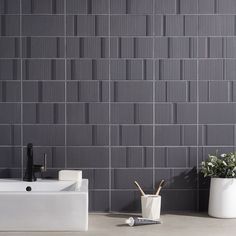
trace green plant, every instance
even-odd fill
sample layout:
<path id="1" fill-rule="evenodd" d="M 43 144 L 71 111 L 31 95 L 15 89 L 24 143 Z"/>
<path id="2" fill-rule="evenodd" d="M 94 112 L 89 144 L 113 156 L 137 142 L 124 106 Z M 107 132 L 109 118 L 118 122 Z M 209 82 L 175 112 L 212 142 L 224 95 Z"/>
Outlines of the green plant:
<path id="1" fill-rule="evenodd" d="M 236 178 L 236 153 L 230 153 L 218 155 L 216 151 L 216 154 L 214 155 L 208 155 L 208 159 L 207 160 L 202 162 L 201 165 L 201 171 L 204 175 L 204 177 L 210 176 L 208 177 L 225 178 Z"/>

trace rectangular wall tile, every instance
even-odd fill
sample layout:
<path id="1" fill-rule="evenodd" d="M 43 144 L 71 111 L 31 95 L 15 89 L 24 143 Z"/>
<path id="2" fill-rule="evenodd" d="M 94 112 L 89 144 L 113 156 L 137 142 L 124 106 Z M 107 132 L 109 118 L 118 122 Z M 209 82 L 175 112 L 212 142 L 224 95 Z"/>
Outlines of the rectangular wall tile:
<path id="1" fill-rule="evenodd" d="M 98 147 L 91 148 L 91 147 L 71 147 L 67 149 L 67 166 L 70 168 L 104 168 L 109 166 L 109 161 L 108 148 Z"/>
<path id="2" fill-rule="evenodd" d="M 0 59 L 0 80 L 19 80 L 20 78 L 20 60 L 18 59 L 12 59 L 14 60 L 9 59 L 3 60 L 5 59 Z"/>
<path id="3" fill-rule="evenodd" d="M 234 144 L 234 126 L 232 125 L 201 125 L 203 126 L 199 126 L 200 140 L 200 145 L 202 142 L 202 145 L 207 146 L 217 146 L 215 145 L 224 146 L 233 146 Z"/>
<path id="4" fill-rule="evenodd" d="M 88 82 L 83 81 L 79 82 L 68 82 L 67 85 L 67 101 L 70 102 L 108 102 L 109 98 L 109 88 L 108 83 L 95 81 L 90 81 Z"/>
<path id="5" fill-rule="evenodd" d="M 153 115 L 152 106 L 151 104 L 129 103 L 123 104 L 125 103 L 116 103 L 111 105 L 111 123 L 116 124 L 151 124 Z"/>
<path id="6" fill-rule="evenodd" d="M 172 125 L 170 126 L 164 125 L 160 126 L 156 126 L 155 131 L 155 141 L 157 146 L 196 146 L 197 144 L 197 126 L 195 125 L 181 125 L 183 126 L 177 125 Z"/>
<path id="7" fill-rule="evenodd" d="M 20 34 L 20 16 L 18 15 L 1 15 L 0 20 L 0 36 L 19 36 Z"/>
<path id="8" fill-rule="evenodd" d="M 202 124 L 231 124 L 235 123 L 236 117 L 236 115 L 235 104 L 229 103 L 230 104 L 224 103 L 213 103 L 207 104 L 209 103 L 204 103 L 199 105 L 199 122 Z M 227 114 L 226 116 L 222 114 Z"/>
<path id="9" fill-rule="evenodd" d="M 108 15 L 104 16 L 104 15 L 77 15 L 72 15 L 74 16 L 69 15 L 68 17 L 67 15 L 67 35 L 70 36 L 108 36 L 109 29 L 108 26 Z"/>
<path id="10" fill-rule="evenodd" d="M 130 126 L 122 125 L 117 126 L 117 125 L 111 127 L 111 144 L 115 146 L 152 146 L 153 140 L 153 131 L 151 126 L 149 125 L 142 126 L 140 125 L 128 125 Z"/>
<path id="11" fill-rule="evenodd" d="M 89 191 L 89 203 L 90 201 L 89 207 L 89 211 L 96 211 L 101 212 L 101 211 L 105 212 L 109 211 L 109 191 L 98 191 L 100 190 L 92 191 L 93 190 Z"/>
<path id="12" fill-rule="evenodd" d="M 67 142 L 69 146 L 104 146 L 108 145 L 108 139 L 109 135 L 108 130 L 108 126 L 97 125 L 83 125 L 85 126 L 79 125 L 68 125 L 67 130 Z M 84 135 L 86 132 L 86 138 Z"/>
<path id="13" fill-rule="evenodd" d="M 4 103 L 1 103 L 0 106 L 1 113 L 0 114 L 0 123 L 3 124 L 20 124 L 21 116 L 21 111 L 20 104 L 16 104 L 12 103 L 8 104 Z"/>
<path id="14" fill-rule="evenodd" d="M 9 37 L 0 37 L 0 52 L 1 50 L 0 58 L 19 58 L 20 50 L 20 42 L 19 38 Z"/>
<path id="15" fill-rule="evenodd" d="M 215 0 L 199 0 L 199 14 L 214 14 L 215 12 Z"/>
<path id="16" fill-rule="evenodd" d="M 28 0 L 23 0 L 22 3 L 22 13 L 25 14 L 62 14 L 64 10 L 64 7 L 63 0 L 58 0 L 52 3 L 51 1 L 45 0 L 32 0 L 34 1 Z"/>
<path id="17" fill-rule="evenodd" d="M 109 78 L 109 64 L 108 60 L 101 60 L 103 59 L 98 60 L 92 59 L 93 60 L 87 59 L 81 59 L 77 60 L 67 60 L 67 79 L 70 80 L 108 80 Z"/>
<path id="18" fill-rule="evenodd" d="M 61 37 L 26 37 L 22 38 L 22 53 L 24 58 L 60 58 L 64 57 L 64 49 L 63 51 L 64 39 Z"/>
<path id="19" fill-rule="evenodd" d="M 130 0 L 127 5 L 126 2 L 126 0 L 111 0 L 111 13 L 114 14 L 149 14 L 151 15 L 153 10 L 152 9 L 153 4 L 152 0 Z"/>
<path id="20" fill-rule="evenodd" d="M 147 28 L 147 20 L 146 16 L 141 16 L 135 15 L 137 16 L 130 15 L 132 16 L 126 15 L 128 16 L 123 15 L 125 16 L 112 16 L 111 19 L 111 35 L 114 36 L 130 36 L 128 35 L 137 36 L 143 36 L 148 35 Z"/>
<path id="21" fill-rule="evenodd" d="M 152 189 L 152 173 L 149 171 L 151 170 L 139 169 L 132 170 L 122 169 L 116 169 L 112 170 L 112 188 L 115 189 L 134 189 L 135 187 L 133 182 L 136 180 L 142 187 L 143 185 L 143 189 Z"/>
<path id="22" fill-rule="evenodd" d="M 153 71 L 152 73 L 153 64 L 152 61 L 148 59 L 140 60 L 123 60 L 115 59 L 111 61 L 111 80 L 152 80 Z"/>
<path id="23" fill-rule="evenodd" d="M 23 85 L 23 101 L 28 102 L 63 102 L 65 99 L 64 83 L 62 82 L 55 83 L 53 82 L 24 82 Z"/>
<path id="24" fill-rule="evenodd" d="M 155 13 L 160 14 L 175 14 L 176 12 L 176 4 L 174 0 L 155 0 Z"/>
<path id="25" fill-rule="evenodd" d="M 24 138 L 23 142 L 25 146 L 29 143 L 32 143 L 37 146 L 63 146 L 65 142 L 65 133 L 64 126 L 62 125 L 24 125 L 23 130 L 24 134 Z"/>
<path id="26" fill-rule="evenodd" d="M 83 172 L 83 178 L 84 178 L 88 179 L 90 184 L 89 185 L 89 189 L 93 189 L 104 190 L 108 189 L 109 183 L 109 171 L 106 169 L 84 169 Z"/>
<path id="27" fill-rule="evenodd" d="M 0 134 L 1 132 L 0 139 L 0 145 L 12 145 L 10 146 L 20 145 L 21 134 L 21 130 L 20 125 L 16 125 L 10 124 L 12 125 L 8 124 L 10 125 L 0 125 Z"/>
<path id="28" fill-rule="evenodd" d="M 223 61 L 219 59 L 215 60 L 199 60 L 199 80 L 223 80 Z"/>
<path id="29" fill-rule="evenodd" d="M 1 0 L 0 3 L 0 14 L 19 14 L 20 12 L 20 0 L 15 0 L 7 1 Z"/>
<path id="30" fill-rule="evenodd" d="M 72 37 L 67 39 L 67 57 L 72 58 L 107 58 L 108 56 L 108 48 L 109 44 L 108 42 L 108 38 L 94 37 L 88 38 L 90 37 L 80 38 L 76 37 L 74 38 Z"/>
<path id="31" fill-rule="evenodd" d="M 0 161 L 1 168 L 5 167 L 6 168 L 21 168 L 21 151 L 19 147 L 18 148 L 14 147 L 0 147 L 0 152 L 1 156 Z"/>
<path id="32" fill-rule="evenodd" d="M 27 36 L 63 36 L 64 29 L 63 28 L 63 16 L 57 15 L 58 16 L 54 16 L 46 15 L 48 16 L 38 15 L 37 16 L 31 15 L 26 15 L 22 16 L 22 35 Z"/>
<path id="33" fill-rule="evenodd" d="M 229 36 L 234 35 L 234 16 L 230 15 L 203 15 L 199 16 L 199 35 L 202 36 Z"/>
<path id="34" fill-rule="evenodd" d="M 19 102 L 21 98 L 21 86 L 20 81 L 9 82 L 7 81 L 1 81 L 0 84 L 0 89 L 1 93 L 0 100 L 2 102 Z"/>
<path id="35" fill-rule="evenodd" d="M 151 102 L 153 98 L 152 97 L 152 84 L 149 82 L 137 82 L 133 83 L 129 81 L 127 82 L 114 82 L 112 85 L 112 89 L 113 89 L 112 93 L 113 97 L 113 101 L 118 102 Z"/>
<path id="36" fill-rule="evenodd" d="M 153 166 L 153 162 L 152 153 L 153 152 L 152 148 L 148 147 L 113 147 L 111 151 L 111 166 L 114 168 L 146 168 L 144 167 L 150 168 Z"/>
<path id="37" fill-rule="evenodd" d="M 31 103 L 29 104 L 24 104 L 23 107 L 23 122 L 27 124 L 61 124 L 65 123 L 65 108 L 64 104 L 58 104 L 54 103 L 54 104 Z"/>
<path id="38" fill-rule="evenodd" d="M 34 59 L 32 60 L 26 59 L 24 60 L 23 61 L 23 80 L 64 80 L 65 78 L 64 79 L 65 70 L 64 61 L 60 59 L 56 60 L 47 59 L 41 60 L 43 59 Z"/>

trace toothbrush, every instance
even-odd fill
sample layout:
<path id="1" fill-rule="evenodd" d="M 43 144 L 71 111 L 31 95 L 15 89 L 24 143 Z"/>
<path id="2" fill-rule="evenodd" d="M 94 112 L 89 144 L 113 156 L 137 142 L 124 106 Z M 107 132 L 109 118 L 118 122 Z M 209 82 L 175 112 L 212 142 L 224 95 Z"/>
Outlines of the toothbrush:
<path id="1" fill-rule="evenodd" d="M 159 185 L 155 195 L 159 195 L 160 191 L 164 185 L 165 183 L 164 179 L 163 181 L 162 179 Z"/>
<path id="2" fill-rule="evenodd" d="M 137 181 L 134 181 L 134 183 L 138 188 L 140 191 L 142 196 L 145 196 L 145 194 L 141 187 L 140 186 Z"/>

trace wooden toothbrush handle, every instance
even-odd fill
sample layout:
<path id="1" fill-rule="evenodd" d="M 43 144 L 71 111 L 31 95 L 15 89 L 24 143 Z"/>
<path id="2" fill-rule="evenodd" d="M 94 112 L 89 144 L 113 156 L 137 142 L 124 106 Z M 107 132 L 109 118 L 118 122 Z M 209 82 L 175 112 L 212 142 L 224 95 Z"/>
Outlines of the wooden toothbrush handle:
<path id="1" fill-rule="evenodd" d="M 161 180 L 161 181 L 155 195 L 159 195 L 161 189 L 164 182 L 164 180 Z"/>
<path id="2" fill-rule="evenodd" d="M 141 187 L 140 186 L 137 182 L 138 181 L 134 181 L 134 183 L 138 188 L 140 191 L 142 196 L 145 196 L 145 194 Z"/>

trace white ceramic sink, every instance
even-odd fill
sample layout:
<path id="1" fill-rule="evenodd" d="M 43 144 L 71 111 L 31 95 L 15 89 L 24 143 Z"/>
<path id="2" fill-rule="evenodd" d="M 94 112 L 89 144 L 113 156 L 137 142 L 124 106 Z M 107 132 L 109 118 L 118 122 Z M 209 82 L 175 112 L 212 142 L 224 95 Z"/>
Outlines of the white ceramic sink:
<path id="1" fill-rule="evenodd" d="M 35 182 L 25 182 L 18 180 L 0 179 L 0 231 L 86 231 L 88 228 L 88 179 L 83 179 L 81 183 L 73 181 L 43 180 L 38 180 Z"/>

